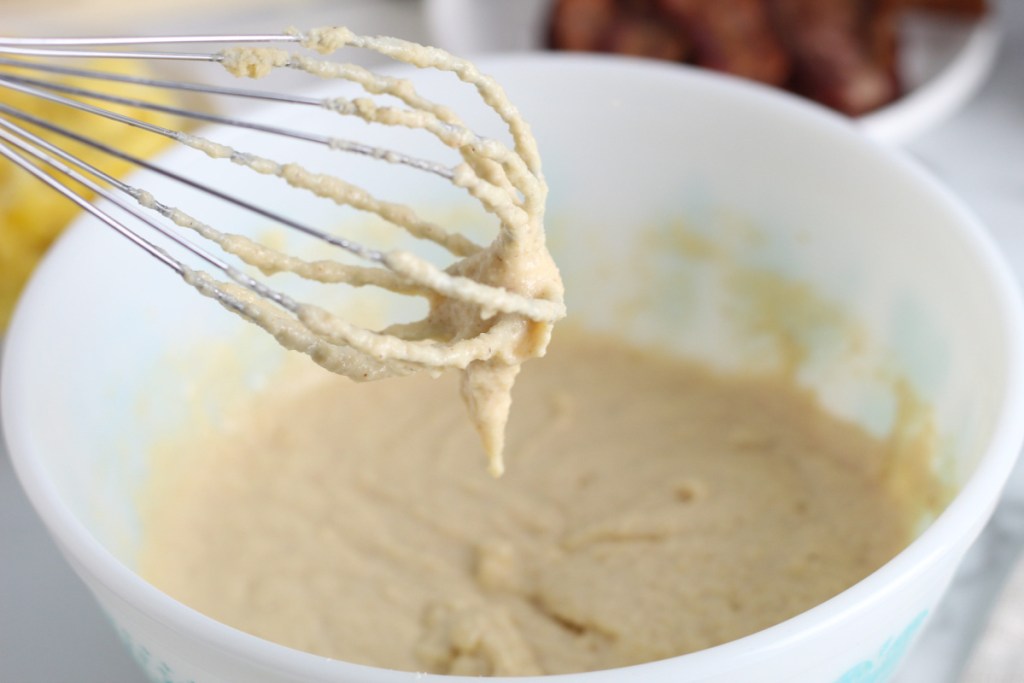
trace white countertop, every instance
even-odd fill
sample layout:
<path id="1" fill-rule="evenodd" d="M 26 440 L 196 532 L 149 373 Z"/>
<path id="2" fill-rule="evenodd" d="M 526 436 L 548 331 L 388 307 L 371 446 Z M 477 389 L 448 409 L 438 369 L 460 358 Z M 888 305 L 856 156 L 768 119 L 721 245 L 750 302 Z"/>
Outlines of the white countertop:
<path id="1" fill-rule="evenodd" d="M 143 683 L 144 677 L 129 658 L 90 595 L 61 558 L 16 483 L 11 466 L 0 441 L 0 683 L 18 683 Z M 908 146 L 913 153 L 960 194 L 990 228 L 1020 280 L 1024 284 L 1024 1 L 1002 0 L 1000 5 L 1004 44 L 993 74 L 974 100 L 951 120 Z M 951 589 L 894 683 L 954 683 L 1013 559 L 1024 545 L 1024 465 L 1018 467 L 992 520 L 968 556 Z M 362 32 L 390 33 L 425 41 L 427 32 L 420 18 L 418 4 L 409 0 L 348 0 L 330 5 L 325 2 L 311 4 L 321 18 L 328 6 L 340 16 L 333 21 L 352 25 Z M 260 13 L 254 13 L 239 30 L 259 27 Z"/>

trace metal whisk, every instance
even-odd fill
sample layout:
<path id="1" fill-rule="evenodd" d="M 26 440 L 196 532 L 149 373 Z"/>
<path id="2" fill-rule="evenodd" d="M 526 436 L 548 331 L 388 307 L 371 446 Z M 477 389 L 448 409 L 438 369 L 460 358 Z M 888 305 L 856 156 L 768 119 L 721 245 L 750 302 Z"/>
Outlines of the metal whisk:
<path id="1" fill-rule="evenodd" d="M 514 324 L 546 327 L 564 315 L 560 282 L 555 275 L 519 291 L 487 276 L 487 259 L 512 260 L 529 243 L 544 244 L 541 220 L 546 189 L 532 136 L 498 86 L 469 63 L 440 51 L 389 38 L 356 36 L 345 29 L 331 28 L 266 35 L 242 35 L 40 39 L 0 38 L 0 88 L 162 136 L 216 158 L 225 159 L 382 218 L 447 249 L 458 260 L 444 269 L 405 252 L 376 249 L 300 222 L 245 197 L 234 196 L 196 181 L 28 112 L 0 103 L 0 153 L 165 264 L 203 293 L 273 333 L 285 346 L 302 350 L 336 371 L 361 380 L 489 361 L 499 352 L 498 333 Z M 356 327 L 320 309 L 293 299 L 184 236 L 185 231 L 205 238 L 267 273 L 286 269 L 308 278 L 313 267 L 220 231 L 141 188 L 134 187 L 66 151 L 67 142 L 83 145 L 213 196 L 339 248 L 369 263 L 365 266 L 339 264 L 314 278 L 358 286 L 369 285 L 428 298 L 433 313 L 424 320 L 376 331 Z M 111 105 L 154 111 L 189 120 L 243 128 L 292 138 L 434 174 L 467 191 L 502 224 L 496 243 L 486 247 L 420 218 L 410 208 L 377 199 L 345 180 L 333 183 L 294 164 L 284 164 L 192 134 L 142 121 L 112 110 Z M 451 166 L 356 141 L 111 94 L 103 90 L 110 83 L 189 93 L 206 98 L 228 97 L 321 108 L 376 124 L 415 129 L 432 136 L 461 154 L 461 163 Z M 356 66 L 253 45 L 299 45 L 326 55 L 342 47 L 365 48 L 421 68 L 429 67 L 451 72 L 472 86 L 506 124 L 515 142 L 511 148 L 472 132 L 454 112 L 421 96 L 409 83 Z M 260 76 L 278 66 L 357 83 L 367 96 L 319 98 L 287 93 L 115 74 L 71 64 L 70 59 L 216 62 L 238 75 Z M 191 268 L 144 232 L 152 228 L 232 281 L 227 285 Z M 385 94 L 400 101 L 396 107 L 372 99 Z M 452 328 L 453 307 L 459 308 L 462 322 Z M 62 82 L 67 77 L 97 85 L 92 87 Z M 197 51 L 158 51 L 162 45 Z M 95 205 L 93 195 L 109 201 L 105 208 Z M 116 217 L 110 207 L 126 212 L 127 218 Z"/>
<path id="2" fill-rule="evenodd" d="M 544 354 L 553 323 L 564 315 L 562 283 L 544 244 L 543 213 L 547 189 L 533 135 L 499 85 L 469 63 L 445 52 L 392 38 L 360 36 L 337 26 L 303 32 L 291 28 L 283 34 L 109 38 L 31 39 L 0 38 L 0 88 L 81 113 L 94 121 L 105 120 L 165 137 L 213 159 L 220 159 L 386 220 L 418 240 L 434 242 L 455 258 L 444 268 L 408 251 L 375 249 L 302 222 L 260 204 L 154 164 L 23 109 L 0 103 L 0 154 L 87 211 L 178 274 L 195 289 L 272 334 L 284 347 L 303 352 L 330 370 L 362 381 L 454 367 L 462 371 L 462 394 L 495 474 L 499 474 L 512 385 L 523 360 Z M 432 174 L 465 191 L 500 223 L 496 239 L 485 246 L 423 219 L 410 207 L 380 199 L 347 179 L 310 171 L 297 162 L 282 163 L 199 135 L 146 122 L 113 110 L 122 106 L 295 139 Z M 461 161 L 452 166 L 353 140 L 111 94 L 109 84 L 191 93 L 207 99 L 229 97 L 319 108 L 377 126 L 408 129 L 434 138 L 458 153 Z M 369 265 L 330 260 L 305 261 L 240 235 L 225 232 L 142 188 L 132 186 L 68 150 L 67 144 L 82 146 L 163 176 L 179 186 L 211 196 L 344 251 Z M 283 271 L 314 281 L 373 287 L 426 299 L 430 310 L 425 318 L 376 330 L 356 325 L 324 308 L 296 300 L 185 237 L 184 232 L 204 238 L 268 276 Z M 317 97 L 115 74 L 68 64 L 69 58 L 211 62 L 239 76 L 259 77 L 282 67 L 352 82 L 366 94 L 359 97 Z M 273 46 L 283 42 L 326 55 L 346 47 L 365 48 L 409 65 L 446 71 L 475 88 L 481 100 L 503 121 L 514 143 L 510 146 L 474 133 L 454 111 L 422 96 L 411 81 Z M 171 252 L 171 248 L 187 251 L 205 265 L 195 270 Z M 164 45 L 203 47 L 205 51 L 159 52 L 153 47 Z M 144 232 L 151 229 L 170 240 L 165 249 Z M 219 271 L 226 280 L 215 279 L 206 270 Z"/>

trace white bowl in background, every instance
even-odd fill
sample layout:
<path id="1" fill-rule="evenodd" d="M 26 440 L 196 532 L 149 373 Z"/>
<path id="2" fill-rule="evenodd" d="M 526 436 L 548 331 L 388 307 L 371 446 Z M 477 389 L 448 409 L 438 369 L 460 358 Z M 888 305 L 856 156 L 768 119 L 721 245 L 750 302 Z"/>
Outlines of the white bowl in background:
<path id="1" fill-rule="evenodd" d="M 966 104 L 986 80 L 998 53 L 1000 32 L 996 18 L 991 15 L 975 22 L 958 20 L 924 12 L 910 12 L 901 25 L 900 71 L 907 91 L 899 99 L 856 120 L 866 133 L 879 140 L 897 144 L 908 142 L 945 121 Z M 433 43 L 456 54 L 471 55 L 545 49 L 546 23 L 553 0 L 424 0 L 424 13 Z"/>
<path id="2" fill-rule="evenodd" d="M 637 60 L 581 55 L 525 55 L 480 61 L 503 84 L 537 133 L 552 191 L 548 215 L 550 241 L 567 281 L 570 311 L 578 324 L 622 330 L 642 343 L 657 343 L 729 368 L 762 368 L 777 361 L 771 341 L 730 318 L 754 292 L 729 289 L 737 272 L 755 272 L 803 287 L 839 315 L 818 316 L 807 329 L 796 315 L 777 322 L 809 348 L 797 375 L 831 409 L 882 435 L 892 426 L 897 377 L 934 409 L 942 469 L 958 493 L 906 550 L 863 581 L 804 614 L 742 639 L 689 655 L 617 670 L 561 676 L 574 683 L 638 680 L 680 683 L 844 683 L 887 680 L 942 595 L 964 553 L 990 516 L 1024 435 L 1024 326 L 1016 286 L 984 230 L 956 199 L 909 160 L 867 139 L 843 118 L 770 89 L 686 68 Z M 412 683 L 422 676 L 328 660 L 264 641 L 209 619 L 156 590 L 132 571 L 141 533 L 135 496 L 146 479 L 149 450 L 195 415 L 195 383 L 222 358 L 203 351 L 202 342 L 244 341 L 229 362 L 242 374 L 233 391 L 245 391 L 283 361 L 279 348 L 213 303 L 196 295 L 161 266 L 92 220 L 84 218 L 52 249 L 23 296 L 8 334 L 0 389 L 5 433 L 19 480 L 65 556 L 92 591 L 150 679 L 164 683 Z M 254 177 L 226 164 L 202 164 L 187 149 L 168 153 L 163 162 L 225 189 L 254 187 L 264 201 L 317 224 L 341 224 L 332 206 L 297 198 L 273 179 Z M 362 184 L 428 207 L 467 202 L 460 193 L 391 167 L 340 157 Z M 466 89 L 435 71 L 414 74 L 423 91 L 452 105 L 489 134 L 501 134 Z M 367 130 L 330 118 L 334 132 L 387 141 L 388 131 Z M 328 114 L 313 109 L 287 113 L 289 125 L 314 128 Z M 681 228 L 713 248 L 677 251 L 667 246 Z M 202 410 L 215 418 L 230 392 L 202 394 Z M 340 163 L 337 155 L 314 149 L 306 157 L 313 167 Z M 200 198 L 198 214 L 220 225 L 218 204 Z M 165 182 L 147 173 L 136 180 L 160 197 Z M 259 149 L 269 156 L 282 156 L 279 139 L 261 139 Z M 281 121 L 286 115 L 277 106 L 253 114 L 258 120 Z M 230 131 L 214 137 L 241 145 L 255 133 Z M 627 322 L 606 313 L 608 304 L 632 312 Z M 415 154 L 436 149 L 399 136 Z"/>

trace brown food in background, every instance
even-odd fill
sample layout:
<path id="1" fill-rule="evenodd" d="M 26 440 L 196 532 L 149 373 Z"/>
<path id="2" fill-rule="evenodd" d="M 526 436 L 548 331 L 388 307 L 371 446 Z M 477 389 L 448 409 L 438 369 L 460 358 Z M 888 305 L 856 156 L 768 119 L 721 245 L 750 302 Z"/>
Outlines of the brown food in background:
<path id="1" fill-rule="evenodd" d="M 549 44 L 554 49 L 610 52 L 684 62 L 783 87 L 851 116 L 862 115 L 887 104 L 902 94 L 898 70 L 899 22 L 906 9 L 940 10 L 974 18 L 986 11 L 986 0 L 556 0 L 551 14 Z"/>
<path id="2" fill-rule="evenodd" d="M 898 62 L 899 40 L 899 22 L 906 0 L 866 0 L 865 17 L 865 36 L 867 53 L 870 60 L 899 83 Z"/>
<path id="3" fill-rule="evenodd" d="M 549 43 L 555 49 L 582 51 L 598 51 L 676 61 L 683 61 L 689 55 L 689 43 L 683 34 L 657 14 L 653 0 L 562 0 L 556 4 L 550 20 Z"/>
<path id="4" fill-rule="evenodd" d="M 665 16 L 682 29 L 692 39 L 696 64 L 719 71 L 775 85 L 785 85 L 790 72 L 790 61 L 773 29 L 762 0 L 717 0 L 710 2 L 699 0 L 659 0 L 659 4 Z"/>
<path id="5" fill-rule="evenodd" d="M 556 49 L 575 51 L 600 51 L 606 43 L 606 38 L 617 22 L 618 9 L 616 0 L 559 0 L 555 6 L 550 23 L 549 44 Z"/>
<path id="6" fill-rule="evenodd" d="M 636 14 L 628 14 L 620 18 L 608 34 L 605 46 L 608 51 L 620 54 L 653 58 L 674 61 L 681 61 L 689 55 L 690 47 L 684 35 L 679 31 L 652 17 Z"/>
<path id="7" fill-rule="evenodd" d="M 866 3 L 854 0 L 769 0 L 770 9 L 780 37 L 793 59 L 792 89 L 840 112 L 855 116 L 869 112 L 895 99 L 900 91 L 895 73 L 872 60 L 868 49 L 867 30 L 870 20 L 864 11 Z"/>

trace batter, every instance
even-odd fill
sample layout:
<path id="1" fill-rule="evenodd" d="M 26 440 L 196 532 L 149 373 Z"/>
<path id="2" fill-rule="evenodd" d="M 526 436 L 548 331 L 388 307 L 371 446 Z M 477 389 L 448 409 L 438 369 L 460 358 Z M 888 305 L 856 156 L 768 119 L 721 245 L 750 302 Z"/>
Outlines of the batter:
<path id="1" fill-rule="evenodd" d="M 442 246 L 458 259 L 443 269 L 407 251 L 377 251 L 360 246 L 350 251 L 373 265 L 353 266 L 333 261 L 305 262 L 238 235 L 225 234 L 141 190 L 134 193 L 139 203 L 194 231 L 267 274 L 285 271 L 319 282 L 378 287 L 426 298 L 431 312 L 421 321 L 374 330 L 362 328 L 319 306 L 293 301 L 287 306 L 279 295 L 254 294 L 249 287 L 216 281 L 205 272 L 185 269 L 182 277 L 195 288 L 270 333 L 283 347 L 305 353 L 330 371 L 361 381 L 448 369 L 461 371 L 460 391 L 488 458 L 490 472 L 497 477 L 504 469 L 502 456 L 513 385 L 524 361 L 544 355 L 554 323 L 565 315 L 562 280 L 545 244 L 543 214 L 548 190 L 533 134 L 499 84 L 469 62 L 438 49 L 388 37 L 360 36 L 343 27 L 328 27 L 302 32 L 290 28 L 287 34 L 306 48 L 327 56 L 345 47 L 365 48 L 412 66 L 449 72 L 475 89 L 482 101 L 505 123 L 512 140 L 511 148 L 494 139 L 477 136 L 451 109 L 422 97 L 410 80 L 379 75 L 353 64 L 317 59 L 274 48 L 229 47 L 214 58 L 237 77 L 261 78 L 277 68 L 290 68 L 358 85 L 368 95 L 387 95 L 405 106 L 385 105 L 369 97 L 322 99 L 322 108 L 369 123 L 423 131 L 457 152 L 462 161 L 453 167 L 417 160 L 416 165 L 442 177 L 471 196 L 501 223 L 496 238 L 485 248 L 420 218 L 410 207 L 378 199 L 359 186 L 331 174 L 315 173 L 294 162 L 280 162 L 194 135 L 178 134 L 175 139 L 213 158 L 225 159 L 259 174 L 277 176 L 294 187 L 381 218 L 413 236 Z M 353 151 L 363 145 L 332 137 L 327 144 L 331 149 Z M 393 151 L 379 150 L 372 155 L 389 164 L 407 158 Z"/>
<path id="2" fill-rule="evenodd" d="M 690 652 L 747 635 L 814 606 L 869 574 L 908 544 L 918 511 L 887 482 L 887 445 L 830 416 L 785 378 L 726 378 L 673 358 L 637 351 L 619 342 L 565 331 L 516 386 L 516 414 L 508 435 L 509 472 L 498 481 L 475 465 L 476 436 L 455 402 L 442 400 L 453 377 L 416 377 L 358 386 L 341 378 L 320 375 L 301 383 L 293 376 L 265 391 L 219 434 L 205 434 L 175 446 L 155 467 L 139 570 L 153 584 L 203 613 L 253 634 L 319 655 L 395 669 L 469 675 L 555 674 L 617 667 Z"/>

